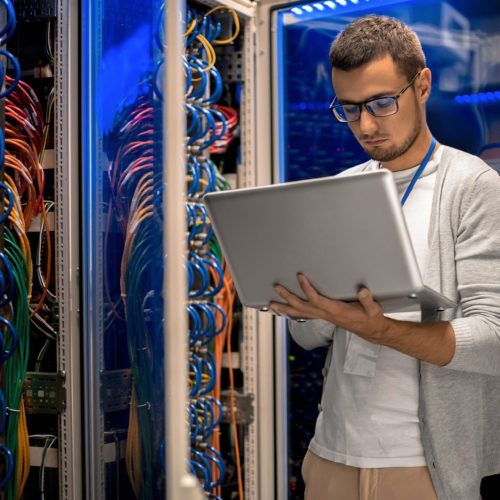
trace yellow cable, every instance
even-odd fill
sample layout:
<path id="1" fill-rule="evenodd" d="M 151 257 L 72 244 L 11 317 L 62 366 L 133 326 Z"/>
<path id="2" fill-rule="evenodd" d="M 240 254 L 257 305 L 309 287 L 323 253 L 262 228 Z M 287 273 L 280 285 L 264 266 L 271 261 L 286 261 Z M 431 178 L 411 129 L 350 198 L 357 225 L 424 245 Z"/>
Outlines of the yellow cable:
<path id="1" fill-rule="evenodd" d="M 127 472 L 133 492 L 136 498 L 140 497 L 141 454 L 140 445 L 140 438 L 138 417 L 137 404 L 137 398 L 135 388 L 135 383 L 132 387 L 129 418 L 129 423 L 126 448 L 126 468 Z"/>
<path id="2" fill-rule="evenodd" d="M 238 16 L 236 12 L 232 9 L 228 8 L 224 6 L 218 6 L 208 11 L 205 15 L 205 17 L 217 11 L 225 10 L 229 12 L 233 16 L 234 24 L 235 29 L 233 34 L 230 38 L 222 40 L 214 40 L 213 43 L 215 45 L 225 45 L 230 43 L 235 40 L 238 36 L 240 31 L 240 24 Z"/>
<path id="3" fill-rule="evenodd" d="M 197 71 L 208 72 L 215 65 L 216 59 L 216 55 L 214 47 L 210 43 L 203 35 L 199 34 L 195 37 L 203 46 L 205 50 L 207 57 L 208 61 L 207 62 L 207 66 L 203 67 L 202 69 Z M 201 77 L 197 78 L 192 77 L 192 81 L 197 82 L 201 80 Z"/>
<path id="4" fill-rule="evenodd" d="M 126 295 L 126 283 L 125 279 L 126 273 L 126 269 L 135 237 L 135 230 L 140 223 L 146 218 L 144 212 L 138 213 L 139 209 L 143 208 L 144 200 L 140 198 L 144 196 L 147 201 L 152 201 L 152 184 L 153 186 L 152 172 L 146 172 L 138 181 L 130 206 L 129 216 L 121 264 L 120 283 L 120 288 L 122 299 L 125 309 L 126 315 L 126 302 L 124 299 Z M 154 210 L 151 214 L 153 216 Z"/>
<path id="5" fill-rule="evenodd" d="M 190 23 L 188 27 L 185 32 L 185 35 L 186 37 L 190 35 L 193 31 L 196 25 L 196 19 L 193 19 Z"/>
<path id="6" fill-rule="evenodd" d="M 18 452 L 16 478 L 16 500 L 21 498 L 27 481 L 30 469 L 30 456 L 29 441 L 25 409 L 24 398 L 22 395 L 20 403 L 20 411 L 18 423 Z"/>
<path id="7" fill-rule="evenodd" d="M 216 61 L 216 55 L 215 50 L 211 43 L 207 40 L 205 36 L 198 34 L 195 38 L 202 44 L 206 51 L 208 60 L 207 63 L 208 65 L 201 70 L 204 72 L 209 72 L 210 68 L 214 66 Z"/>

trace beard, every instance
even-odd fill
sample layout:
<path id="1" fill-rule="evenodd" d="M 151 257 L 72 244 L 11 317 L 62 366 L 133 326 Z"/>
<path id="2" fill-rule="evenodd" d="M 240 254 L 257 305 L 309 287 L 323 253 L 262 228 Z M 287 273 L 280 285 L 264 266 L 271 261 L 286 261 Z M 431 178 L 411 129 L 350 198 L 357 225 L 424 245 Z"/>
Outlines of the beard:
<path id="1" fill-rule="evenodd" d="M 400 146 L 395 148 L 389 149 L 378 148 L 376 147 L 372 150 L 368 150 L 363 148 L 365 151 L 373 160 L 381 162 L 388 162 L 394 160 L 407 152 L 413 145 L 417 139 L 422 127 L 422 118 L 419 112 L 414 127 L 410 134 Z"/>

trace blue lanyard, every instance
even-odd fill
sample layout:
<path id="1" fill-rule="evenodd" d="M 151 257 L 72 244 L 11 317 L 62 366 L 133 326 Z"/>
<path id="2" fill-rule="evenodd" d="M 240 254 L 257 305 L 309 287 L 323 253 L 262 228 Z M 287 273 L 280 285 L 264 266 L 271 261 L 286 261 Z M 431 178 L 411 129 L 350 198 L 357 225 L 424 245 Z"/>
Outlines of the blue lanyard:
<path id="1" fill-rule="evenodd" d="M 436 140 L 433 136 L 429 149 L 420 166 L 411 181 L 405 192 L 403 197 L 401 201 L 401 206 L 403 206 L 410 194 L 413 189 L 415 184 L 421 175 L 427 164 L 431 156 L 436 144 Z"/>

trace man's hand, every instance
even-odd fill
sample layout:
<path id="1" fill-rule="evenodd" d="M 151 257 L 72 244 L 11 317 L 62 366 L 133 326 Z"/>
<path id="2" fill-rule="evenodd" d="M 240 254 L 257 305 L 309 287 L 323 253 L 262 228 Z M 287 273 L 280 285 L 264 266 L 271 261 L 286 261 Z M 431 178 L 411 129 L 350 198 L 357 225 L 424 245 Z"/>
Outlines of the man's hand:
<path id="1" fill-rule="evenodd" d="M 298 281 L 305 295 L 306 299 L 301 299 L 281 285 L 276 285 L 275 290 L 287 303 L 272 302 L 269 307 L 277 313 L 291 318 L 320 319 L 328 321 L 357 335 L 370 342 L 390 347 L 415 358 L 440 366 L 444 366 L 450 362 L 454 355 L 456 343 L 454 330 L 450 322 L 444 321 L 439 321 L 432 323 L 419 323 L 407 321 L 401 321 L 385 317 L 382 307 L 376 302 L 368 289 L 362 288 L 358 293 L 359 302 L 349 303 L 328 298 L 318 293 L 304 275 L 298 274 Z"/>
<path id="2" fill-rule="evenodd" d="M 286 304 L 272 302 L 269 307 L 278 314 L 293 318 L 314 319 L 323 319 L 358 335 L 368 341 L 375 343 L 381 343 L 389 327 L 389 323 L 383 312 L 383 308 L 374 300 L 370 291 L 364 287 L 358 291 L 358 302 L 348 303 L 326 297 L 318 293 L 307 278 L 302 274 L 298 274 L 298 282 L 305 295 L 306 301 L 300 298 L 279 284 L 274 287 L 275 291 L 285 300 Z"/>

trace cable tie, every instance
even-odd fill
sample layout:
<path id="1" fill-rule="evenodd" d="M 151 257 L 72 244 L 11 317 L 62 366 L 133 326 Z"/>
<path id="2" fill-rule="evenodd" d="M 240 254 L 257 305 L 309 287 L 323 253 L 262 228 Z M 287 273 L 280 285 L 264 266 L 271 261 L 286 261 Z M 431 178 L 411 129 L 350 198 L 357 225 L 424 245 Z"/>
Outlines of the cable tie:
<path id="1" fill-rule="evenodd" d="M 19 409 L 13 409 L 7 406 L 5 410 L 5 411 L 7 414 L 11 413 L 15 413 L 19 414 L 21 410 Z"/>
<path id="2" fill-rule="evenodd" d="M 136 406 L 137 408 L 141 408 L 146 407 L 148 411 L 151 409 L 151 403 L 147 401 L 148 402 L 146 402 L 142 404 L 137 404 Z"/>

